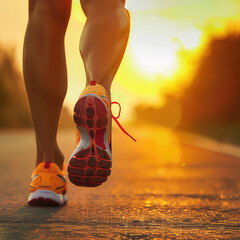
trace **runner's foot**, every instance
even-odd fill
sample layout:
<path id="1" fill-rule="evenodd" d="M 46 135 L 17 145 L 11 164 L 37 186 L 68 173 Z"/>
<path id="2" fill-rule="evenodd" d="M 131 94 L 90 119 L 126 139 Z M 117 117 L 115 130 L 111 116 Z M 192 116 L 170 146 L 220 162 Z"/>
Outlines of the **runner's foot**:
<path id="1" fill-rule="evenodd" d="M 67 186 L 66 181 L 64 176 L 65 174 L 65 166 L 63 163 L 63 171 L 54 163 L 47 162 L 43 162 L 38 165 L 32 174 L 31 182 L 29 186 L 31 193 L 28 199 L 28 204 L 31 206 L 60 206 L 64 205 L 67 201 L 66 192 Z"/>
<path id="2" fill-rule="evenodd" d="M 100 185 L 106 181 L 111 172 L 112 161 L 111 146 L 111 129 L 110 122 L 111 116 L 110 103 L 108 99 L 107 93 L 103 86 L 99 85 L 95 81 L 91 81 L 91 84 L 85 88 L 75 106 L 74 111 L 74 119 L 77 129 L 77 139 L 76 148 L 70 159 L 68 169 L 68 175 L 71 182 L 78 186 L 95 187 Z"/>

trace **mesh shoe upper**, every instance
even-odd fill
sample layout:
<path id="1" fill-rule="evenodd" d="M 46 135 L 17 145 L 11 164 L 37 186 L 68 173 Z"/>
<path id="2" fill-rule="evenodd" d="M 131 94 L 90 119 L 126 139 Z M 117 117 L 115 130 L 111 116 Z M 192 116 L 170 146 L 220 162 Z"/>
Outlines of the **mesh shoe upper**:
<path id="1" fill-rule="evenodd" d="M 65 174 L 65 165 L 63 165 L 63 170 L 59 170 L 61 169 L 54 163 L 46 162 L 44 162 L 39 164 L 33 172 L 31 177 L 31 181 L 29 187 L 29 188 L 31 192 L 32 193 L 37 190 L 49 190 L 54 192 L 58 194 L 65 194 L 67 186 L 66 181 L 64 176 Z"/>

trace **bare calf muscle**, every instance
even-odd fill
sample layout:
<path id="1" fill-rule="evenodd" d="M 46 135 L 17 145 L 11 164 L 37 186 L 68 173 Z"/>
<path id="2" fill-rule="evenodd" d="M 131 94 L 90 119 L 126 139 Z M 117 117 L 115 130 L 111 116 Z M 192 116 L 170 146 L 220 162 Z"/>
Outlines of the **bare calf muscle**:
<path id="1" fill-rule="evenodd" d="M 61 168 L 63 160 L 63 156 L 57 145 L 56 138 L 58 123 L 63 101 L 67 90 L 67 75 L 64 46 L 64 38 L 66 27 L 70 14 L 70 5 L 71 1 L 63 0 L 33 0 L 29 0 L 29 19 L 25 38 L 23 56 L 23 70 L 26 89 L 29 101 L 30 110 L 33 124 L 36 135 L 37 147 L 37 165 L 41 162 L 45 161 L 56 162 Z M 59 21 L 62 16 L 63 20 Z"/>
<path id="2" fill-rule="evenodd" d="M 115 0 L 111 1 L 107 0 L 97 1 L 93 0 L 88 2 L 83 0 L 81 2 L 84 9 L 87 9 L 87 20 L 80 41 L 80 50 L 84 63 L 86 74 L 86 84 L 88 85 L 91 80 L 95 80 L 104 86 L 109 93 L 110 93 L 111 84 L 123 57 L 126 47 L 128 39 L 130 26 L 130 21 L 129 16 L 123 4 L 120 0 Z"/>

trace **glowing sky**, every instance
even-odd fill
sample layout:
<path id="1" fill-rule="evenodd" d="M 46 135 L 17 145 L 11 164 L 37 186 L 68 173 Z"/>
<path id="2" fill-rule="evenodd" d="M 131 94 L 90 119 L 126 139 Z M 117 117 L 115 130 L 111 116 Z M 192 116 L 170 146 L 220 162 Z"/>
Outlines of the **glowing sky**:
<path id="1" fill-rule="evenodd" d="M 127 0 L 127 7 L 130 11 L 131 15 L 131 33 L 129 43 L 125 57 L 113 83 L 112 94 L 112 99 L 118 101 L 122 104 L 124 118 L 129 117 L 133 105 L 139 102 L 152 103 L 160 104 L 164 102 L 164 94 L 171 92 L 176 93 L 182 90 L 188 84 L 194 71 L 194 66 L 190 65 L 191 60 L 200 55 L 210 37 L 219 34 L 223 34 L 230 28 L 235 28 L 239 31 L 240 15 L 240 0 L 142 0 Z M 69 87 L 66 99 L 66 104 L 72 107 L 84 87 L 85 75 L 83 65 L 78 52 L 78 47 L 80 35 L 85 19 L 80 7 L 78 0 L 74 0 L 72 14 L 66 37 L 66 49 L 69 79 Z M 27 1 L 23 0 L 0 0 L 0 42 L 7 46 L 15 46 L 18 63 L 21 67 L 21 56 L 24 33 L 27 20 Z M 184 50 L 184 54 L 180 54 L 180 50 Z"/>

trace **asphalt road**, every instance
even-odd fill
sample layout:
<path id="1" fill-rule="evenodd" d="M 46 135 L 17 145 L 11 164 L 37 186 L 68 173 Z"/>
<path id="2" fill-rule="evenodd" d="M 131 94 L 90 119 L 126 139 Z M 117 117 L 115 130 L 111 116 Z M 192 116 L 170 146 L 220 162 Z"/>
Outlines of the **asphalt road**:
<path id="1" fill-rule="evenodd" d="M 31 173 L 34 167 L 35 147 L 33 131 L 0 131 L 0 239 L 156 239 L 240 239 L 240 159 L 235 157 L 183 144 L 184 134 L 179 138 L 175 133 L 164 129 L 157 128 L 135 127 L 131 132 L 137 139 L 136 143 L 116 129 L 114 133 L 113 169 L 110 179 L 100 187 L 94 188 L 80 188 L 68 183 L 68 204 L 62 208 L 34 208 L 27 206 L 28 188 Z M 67 160 L 74 148 L 74 131 L 62 131 L 59 135 L 59 141 Z"/>

